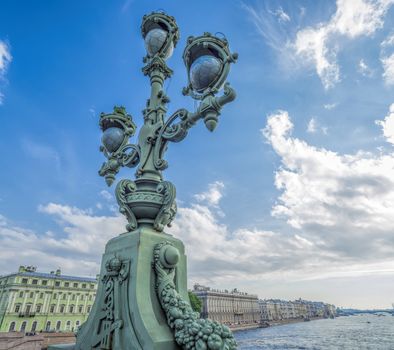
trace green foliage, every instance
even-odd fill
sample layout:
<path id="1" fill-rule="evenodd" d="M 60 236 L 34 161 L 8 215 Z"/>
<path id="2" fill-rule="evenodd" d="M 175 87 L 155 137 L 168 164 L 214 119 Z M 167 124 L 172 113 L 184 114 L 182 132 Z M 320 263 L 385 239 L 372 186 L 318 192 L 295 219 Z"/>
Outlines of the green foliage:
<path id="1" fill-rule="evenodd" d="M 200 299 L 194 294 L 190 291 L 188 291 L 191 306 L 193 310 L 194 311 L 200 313 L 201 313 L 202 303 Z"/>

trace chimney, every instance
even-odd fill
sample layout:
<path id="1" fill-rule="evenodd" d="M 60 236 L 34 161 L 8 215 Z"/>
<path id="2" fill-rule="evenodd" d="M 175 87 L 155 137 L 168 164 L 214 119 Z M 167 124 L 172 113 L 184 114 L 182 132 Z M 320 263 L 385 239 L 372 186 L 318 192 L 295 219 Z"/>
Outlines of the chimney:
<path id="1" fill-rule="evenodd" d="M 59 267 L 56 271 L 56 275 L 59 276 L 61 275 L 61 270 Z"/>

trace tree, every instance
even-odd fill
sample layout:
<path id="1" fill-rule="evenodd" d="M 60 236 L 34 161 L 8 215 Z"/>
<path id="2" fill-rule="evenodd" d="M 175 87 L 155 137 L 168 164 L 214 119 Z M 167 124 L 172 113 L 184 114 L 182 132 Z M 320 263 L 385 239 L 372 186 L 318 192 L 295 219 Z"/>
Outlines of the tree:
<path id="1" fill-rule="evenodd" d="M 201 300 L 194 294 L 190 291 L 188 291 L 190 302 L 191 306 L 194 311 L 199 313 L 201 312 L 202 304 Z"/>

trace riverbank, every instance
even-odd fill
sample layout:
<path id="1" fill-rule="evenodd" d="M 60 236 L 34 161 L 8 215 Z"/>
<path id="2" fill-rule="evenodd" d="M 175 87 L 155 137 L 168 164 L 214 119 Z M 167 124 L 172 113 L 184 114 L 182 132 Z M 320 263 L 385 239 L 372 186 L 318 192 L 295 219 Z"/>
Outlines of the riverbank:
<path id="1" fill-rule="evenodd" d="M 272 326 L 277 326 L 289 324 L 303 322 L 307 322 L 303 320 L 305 319 L 300 318 L 298 319 L 287 319 L 275 321 L 268 322 L 270 328 Z M 325 318 L 322 317 L 317 317 L 313 318 L 310 318 L 309 321 L 320 320 Z"/>
<path id="2" fill-rule="evenodd" d="M 262 328 L 261 324 L 248 324 L 244 325 L 237 325 L 229 326 L 230 330 L 233 332 L 248 330 L 256 329 L 261 328 Z"/>
<path id="3" fill-rule="evenodd" d="M 265 323 L 265 325 L 259 324 L 237 325 L 231 326 L 229 328 L 234 332 L 261 328 L 265 328 L 278 326 L 296 323 L 305 322 L 304 319 L 283 319 L 285 320 L 280 320 L 268 322 Z M 311 318 L 310 321 L 325 319 L 321 317 L 314 317 L 316 318 Z"/>

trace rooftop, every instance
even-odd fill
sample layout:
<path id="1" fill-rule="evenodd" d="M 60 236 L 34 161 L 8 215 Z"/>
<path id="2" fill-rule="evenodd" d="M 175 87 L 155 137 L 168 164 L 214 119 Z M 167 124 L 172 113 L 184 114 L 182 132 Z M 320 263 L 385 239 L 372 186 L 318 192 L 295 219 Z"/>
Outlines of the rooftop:
<path id="1" fill-rule="evenodd" d="M 0 278 L 3 278 L 15 276 L 21 276 L 54 279 L 61 280 L 76 281 L 93 283 L 97 283 L 97 278 L 62 275 L 61 270 L 59 269 L 50 273 L 46 273 L 36 272 L 36 267 L 30 266 L 20 266 L 19 271 L 14 273 L 9 274 L 0 276 Z"/>

